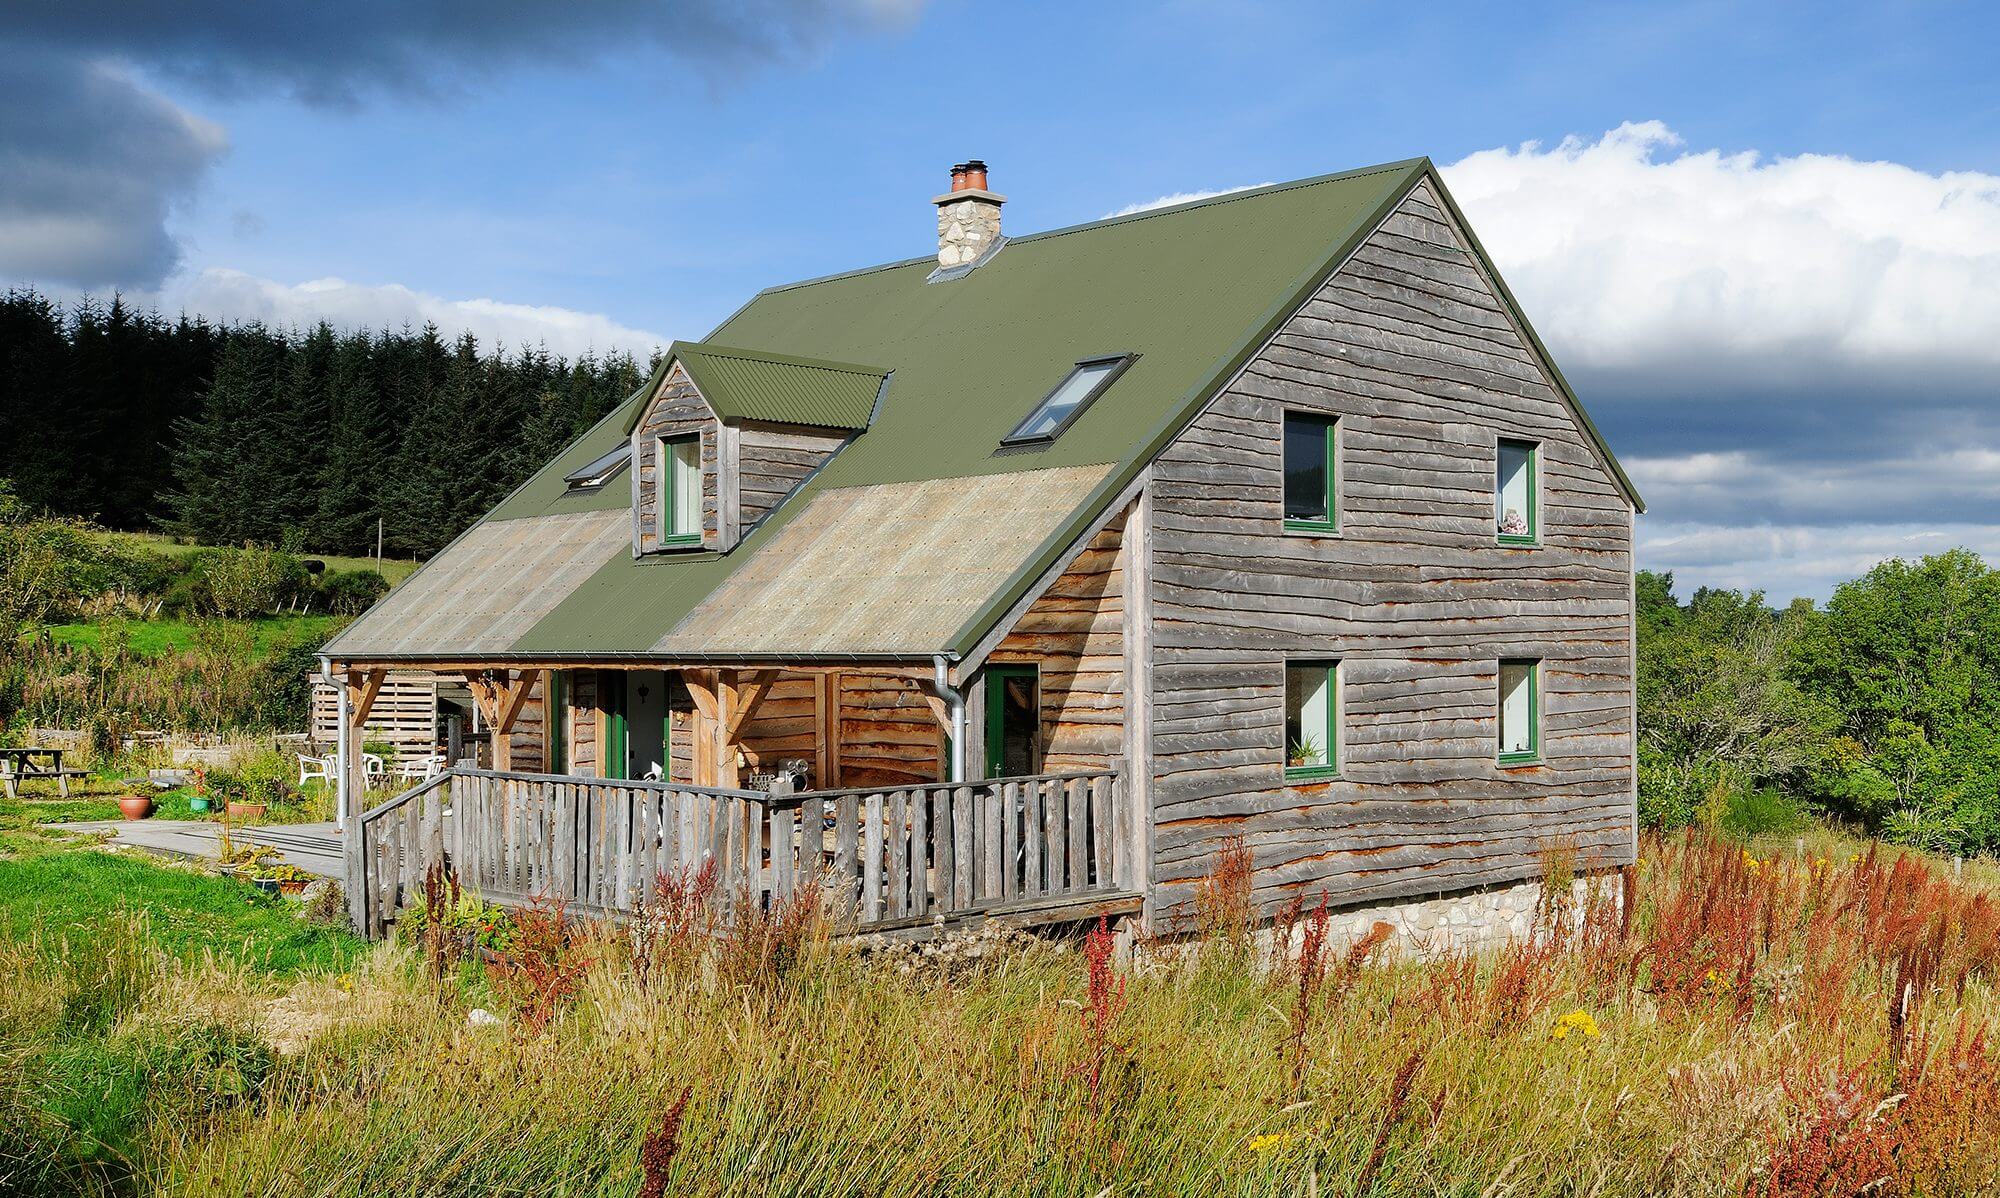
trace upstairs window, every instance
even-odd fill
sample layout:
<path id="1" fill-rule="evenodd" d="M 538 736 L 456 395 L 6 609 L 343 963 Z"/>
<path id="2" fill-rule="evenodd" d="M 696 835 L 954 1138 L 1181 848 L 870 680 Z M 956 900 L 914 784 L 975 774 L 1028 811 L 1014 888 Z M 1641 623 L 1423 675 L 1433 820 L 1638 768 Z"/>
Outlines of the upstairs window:
<path id="1" fill-rule="evenodd" d="M 1134 359 L 1130 354 L 1080 362 L 1012 433 L 1003 438 L 1002 445 L 1051 441 L 1061 434 Z"/>
<path id="2" fill-rule="evenodd" d="M 1513 659 L 1499 662 L 1499 721 L 1498 758 L 1502 764 L 1530 763 L 1539 760 L 1541 752 L 1539 662 L 1531 659 Z"/>
<path id="3" fill-rule="evenodd" d="M 1539 537 L 1538 506 L 1538 446 L 1531 442 L 1503 439 L 1498 442 L 1495 490 L 1496 527 L 1499 542 L 1507 544 L 1535 544 Z"/>
<path id="4" fill-rule="evenodd" d="M 1338 773 L 1339 666 L 1335 661 L 1287 662 L 1285 669 L 1285 694 L 1286 778 L 1291 779 L 1329 779 Z"/>
<path id="5" fill-rule="evenodd" d="M 686 547 L 700 544 L 702 530 L 700 444 L 698 435 L 659 439 L 657 466 L 659 544 L 663 547 Z"/>
<path id="6" fill-rule="evenodd" d="M 1291 531 L 1323 533 L 1338 531 L 1338 421 L 1328 416 L 1288 411 L 1284 416 L 1283 441 L 1284 528 Z"/>
<path id="7" fill-rule="evenodd" d="M 627 442 L 565 476 L 568 491 L 594 490 L 603 486 L 618 474 L 628 465 L 631 455 L 631 445 Z"/>

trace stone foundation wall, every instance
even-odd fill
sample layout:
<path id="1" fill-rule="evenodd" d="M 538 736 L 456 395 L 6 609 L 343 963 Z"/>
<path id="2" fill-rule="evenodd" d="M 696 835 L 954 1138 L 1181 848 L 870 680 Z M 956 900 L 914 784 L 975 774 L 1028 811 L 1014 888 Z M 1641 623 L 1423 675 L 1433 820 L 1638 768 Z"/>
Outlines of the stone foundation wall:
<path id="1" fill-rule="evenodd" d="M 1386 923 L 1394 930 L 1385 946 L 1405 956 L 1422 958 L 1455 951 L 1489 949 L 1529 935 L 1543 894 L 1540 880 L 1529 881 L 1375 906 L 1340 909 L 1331 914 L 1329 941 L 1336 956 L 1369 933 L 1377 923 Z M 1579 916 L 1596 886 L 1601 901 L 1622 902 L 1619 874 L 1608 873 L 1573 881 L 1571 909 Z M 1260 948 L 1269 949 L 1276 931 L 1268 926 L 1259 933 Z"/>

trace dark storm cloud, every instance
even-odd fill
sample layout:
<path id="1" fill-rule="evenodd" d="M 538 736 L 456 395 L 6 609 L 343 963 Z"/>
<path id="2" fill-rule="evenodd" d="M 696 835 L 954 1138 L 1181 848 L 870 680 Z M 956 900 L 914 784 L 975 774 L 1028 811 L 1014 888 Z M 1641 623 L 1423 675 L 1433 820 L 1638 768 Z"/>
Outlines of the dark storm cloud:
<path id="1" fill-rule="evenodd" d="M 808 53 L 842 31 L 893 24 L 914 14 L 921 0 L 704 0 L 645 3 L 629 0 L 560 4 L 502 0 L 351 0 L 347 3 L 271 3 L 266 0 L 189 0 L 173 4 L 108 0 L 28 3 L 0 0 L 0 279 L 87 286 L 157 287 L 173 269 L 181 253 L 166 224 L 173 207 L 191 197 L 225 145 L 224 133 L 138 82 L 133 67 L 223 97 L 275 90 L 306 103 L 349 105 L 381 93 L 442 95 L 523 65 L 617 60 L 630 67 L 666 60 L 715 81 L 769 60 Z"/>
<path id="2" fill-rule="evenodd" d="M 353 0 L 345 3 L 271 3 L 266 0 L 186 0 L 175 4 L 133 3 L 128 0 L 72 0 L 66 3 L 2 5 L 10 38 L 82 56 L 117 55 L 226 93 L 275 85 L 310 103 L 350 103 L 377 88 L 427 92 L 447 87 L 458 77 L 482 75 L 527 63 L 595 59 L 643 47 L 694 65 L 724 70 L 810 50 L 843 30 L 895 22 L 915 12 L 916 0 L 598 0 L 580 4 L 525 0 Z"/>
<path id="3" fill-rule="evenodd" d="M 174 268 L 180 253 L 164 224 L 172 203 L 191 193 L 226 144 L 221 130 L 142 88 L 118 70 L 0 42 L 0 206 L 0 278 L 55 281 L 87 287 L 154 284 Z"/>

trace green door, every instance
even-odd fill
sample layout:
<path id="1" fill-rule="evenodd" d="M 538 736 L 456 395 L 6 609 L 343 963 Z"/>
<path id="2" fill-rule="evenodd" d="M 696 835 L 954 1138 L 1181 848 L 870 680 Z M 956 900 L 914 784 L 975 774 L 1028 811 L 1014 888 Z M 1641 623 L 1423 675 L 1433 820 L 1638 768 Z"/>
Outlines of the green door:
<path id="1" fill-rule="evenodd" d="M 997 665 L 985 669 L 985 707 L 986 777 L 1014 777 L 1035 775 L 1040 769 L 1038 669 L 1034 665 Z"/>
<path id="2" fill-rule="evenodd" d="M 608 778 L 624 778 L 627 773 L 627 756 L 626 673 L 601 670 L 598 675 L 599 701 L 605 713 L 605 744 L 600 748 L 599 775 Z"/>

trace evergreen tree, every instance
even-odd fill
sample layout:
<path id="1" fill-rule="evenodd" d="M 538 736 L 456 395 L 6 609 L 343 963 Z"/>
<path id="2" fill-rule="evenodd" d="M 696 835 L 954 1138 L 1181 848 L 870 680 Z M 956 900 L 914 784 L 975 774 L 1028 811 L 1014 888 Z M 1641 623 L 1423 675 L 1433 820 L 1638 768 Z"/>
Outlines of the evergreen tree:
<path id="1" fill-rule="evenodd" d="M 286 424 L 279 384 L 289 349 L 283 337 L 254 324 L 230 337 L 217 363 L 215 379 L 198 413 L 174 427 L 180 446 L 173 465 L 178 489 L 168 497 L 171 531 L 213 544 L 277 543 L 284 533 L 283 515 L 264 499 L 284 492 L 296 447 L 285 441 Z"/>

